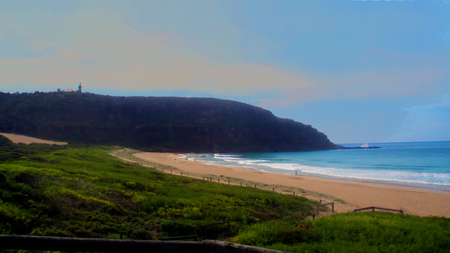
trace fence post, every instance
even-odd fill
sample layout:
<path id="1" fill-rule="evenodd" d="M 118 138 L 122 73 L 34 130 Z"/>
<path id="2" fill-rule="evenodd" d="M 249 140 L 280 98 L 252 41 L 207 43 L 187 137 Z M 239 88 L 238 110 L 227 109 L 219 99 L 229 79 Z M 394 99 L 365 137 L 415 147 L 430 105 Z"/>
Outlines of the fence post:
<path id="1" fill-rule="evenodd" d="M 295 192 L 293 192 L 293 196 L 295 196 Z"/>
<path id="2" fill-rule="evenodd" d="M 240 184 L 242 187 L 242 182 Z"/>
<path id="3" fill-rule="evenodd" d="M 332 202 L 332 211 L 334 214 L 334 202 Z"/>
<path id="4" fill-rule="evenodd" d="M 255 189 L 256 187 L 256 183 L 254 187 Z"/>

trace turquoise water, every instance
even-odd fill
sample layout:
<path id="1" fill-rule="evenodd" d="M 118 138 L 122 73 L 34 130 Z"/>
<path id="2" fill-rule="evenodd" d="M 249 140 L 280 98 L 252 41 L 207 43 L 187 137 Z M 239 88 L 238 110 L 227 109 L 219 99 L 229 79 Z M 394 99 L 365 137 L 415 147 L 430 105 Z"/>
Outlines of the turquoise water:
<path id="1" fill-rule="evenodd" d="M 208 164 L 212 164 L 250 168 L 256 170 L 276 173 L 319 176 L 347 180 L 370 181 L 389 184 L 402 185 L 439 191 L 450 192 L 450 142 L 410 142 L 406 143 L 371 143 L 367 145 L 382 147 L 378 149 L 353 149 L 305 152 L 254 153 L 237 154 L 188 154 L 180 155 L 188 159 L 202 161 Z M 364 143 L 358 144 L 340 144 L 346 147 L 359 147 Z"/>

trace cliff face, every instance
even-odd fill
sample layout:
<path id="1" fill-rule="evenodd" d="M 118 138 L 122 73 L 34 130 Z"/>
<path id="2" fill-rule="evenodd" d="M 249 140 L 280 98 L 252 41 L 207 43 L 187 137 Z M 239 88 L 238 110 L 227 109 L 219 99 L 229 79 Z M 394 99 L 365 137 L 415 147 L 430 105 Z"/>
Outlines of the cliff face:
<path id="1" fill-rule="evenodd" d="M 77 93 L 25 94 L 10 94 L 0 93 L 0 131 L 24 134 L 37 137 L 63 141 L 93 144 L 112 145 L 120 145 L 145 150 L 179 152 L 261 152 L 284 151 L 304 151 L 340 148 L 328 140 L 326 136 L 310 126 L 290 120 L 277 118 L 270 111 L 238 102 L 208 98 L 141 97 L 116 97 Z"/>

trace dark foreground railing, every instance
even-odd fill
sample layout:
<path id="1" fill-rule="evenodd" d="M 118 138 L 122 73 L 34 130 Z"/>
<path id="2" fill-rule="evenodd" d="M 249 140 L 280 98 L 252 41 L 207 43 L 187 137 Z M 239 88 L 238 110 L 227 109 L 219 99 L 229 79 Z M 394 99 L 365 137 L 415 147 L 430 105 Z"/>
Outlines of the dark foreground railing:
<path id="1" fill-rule="evenodd" d="M 33 236 L 5 235 L 0 235 L 0 250 L 7 249 L 35 250 L 62 251 L 74 252 L 78 251 L 85 252 L 153 252 L 157 253 L 182 252 L 215 252 L 258 253 L 279 253 L 283 251 L 271 250 L 249 246 L 211 240 L 206 240 L 202 242 L 158 241 L 130 240 L 100 239 L 76 238 Z"/>

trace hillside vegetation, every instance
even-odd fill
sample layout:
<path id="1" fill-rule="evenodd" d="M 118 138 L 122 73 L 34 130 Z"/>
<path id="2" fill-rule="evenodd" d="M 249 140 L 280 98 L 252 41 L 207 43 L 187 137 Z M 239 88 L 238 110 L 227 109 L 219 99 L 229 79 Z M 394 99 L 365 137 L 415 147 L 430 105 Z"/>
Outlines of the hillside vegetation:
<path id="1" fill-rule="evenodd" d="M 225 185 L 161 173 L 154 169 L 128 164 L 114 158 L 108 154 L 111 148 L 103 147 L 65 147 L 49 145 L 14 145 L 6 143 L 0 150 L 0 225 L 0 234 L 24 234 L 100 238 L 119 238 L 122 233 L 123 238 L 144 239 L 155 239 L 163 237 L 197 234 L 201 238 L 205 238 L 203 225 L 216 222 L 231 221 L 230 232 L 225 225 L 218 225 L 208 228 L 208 238 L 228 237 L 234 235 L 244 226 L 264 221 L 278 219 L 282 211 L 284 218 L 302 219 L 311 212 L 316 203 L 301 197 L 283 195 L 251 188 Z"/>
<path id="2" fill-rule="evenodd" d="M 290 120 L 277 118 L 268 110 L 233 101 L 208 98 L 143 97 L 117 97 L 80 93 L 58 93 L 8 94 L 0 92 L 0 132 L 16 133 L 46 139 L 76 143 L 103 145 L 117 145 L 149 151 L 192 152 L 262 152 L 285 151 L 305 151 L 341 148 L 330 142 L 326 136 L 310 126 Z"/>

